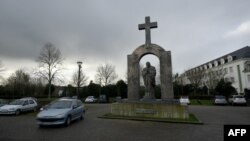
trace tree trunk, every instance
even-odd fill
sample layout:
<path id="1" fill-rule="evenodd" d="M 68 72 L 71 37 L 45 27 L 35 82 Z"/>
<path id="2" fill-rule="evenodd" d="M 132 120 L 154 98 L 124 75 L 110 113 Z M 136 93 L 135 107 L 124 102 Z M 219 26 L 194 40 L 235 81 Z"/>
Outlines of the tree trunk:
<path id="1" fill-rule="evenodd" d="M 49 87 L 48 85 L 49 89 L 48 94 L 48 99 L 52 98 L 51 97 L 51 80 L 49 80 Z"/>

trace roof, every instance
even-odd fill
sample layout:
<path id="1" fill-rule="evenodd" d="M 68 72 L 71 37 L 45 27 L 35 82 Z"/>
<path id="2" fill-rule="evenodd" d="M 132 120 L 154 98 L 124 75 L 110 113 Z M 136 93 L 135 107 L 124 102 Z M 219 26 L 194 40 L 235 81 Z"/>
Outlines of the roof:
<path id="1" fill-rule="evenodd" d="M 242 48 L 235 51 L 222 56 L 210 61 L 203 64 L 197 66 L 191 69 L 188 70 L 191 70 L 198 67 L 211 63 L 215 62 L 213 61 L 218 61 L 223 58 L 223 59 L 227 60 L 228 55 L 229 56 L 232 56 L 233 57 L 233 61 L 236 60 L 246 58 L 250 58 L 250 47 L 248 46 L 246 46 Z"/>
<path id="2" fill-rule="evenodd" d="M 250 58 L 250 47 L 249 46 L 245 46 L 247 47 L 244 47 L 240 49 L 225 55 L 219 58 L 223 58 L 229 56 L 229 55 L 235 57 L 237 59 L 246 58 Z"/>

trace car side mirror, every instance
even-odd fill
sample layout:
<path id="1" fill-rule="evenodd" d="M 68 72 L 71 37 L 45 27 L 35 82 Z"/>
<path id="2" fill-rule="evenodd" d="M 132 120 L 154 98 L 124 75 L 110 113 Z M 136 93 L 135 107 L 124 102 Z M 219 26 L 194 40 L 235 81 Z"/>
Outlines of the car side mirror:
<path id="1" fill-rule="evenodd" d="M 48 106 L 49 105 L 44 105 L 46 106 L 41 107 L 40 110 L 41 111 L 45 110 Z"/>
<path id="2" fill-rule="evenodd" d="M 77 107 L 77 105 L 73 105 L 73 109 L 76 109 Z"/>

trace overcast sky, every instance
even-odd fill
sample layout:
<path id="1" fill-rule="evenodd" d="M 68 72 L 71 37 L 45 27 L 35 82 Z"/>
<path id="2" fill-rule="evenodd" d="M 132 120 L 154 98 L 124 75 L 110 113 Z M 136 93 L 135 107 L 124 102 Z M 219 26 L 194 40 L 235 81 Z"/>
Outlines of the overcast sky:
<path id="1" fill-rule="evenodd" d="M 72 74 L 77 68 L 76 61 L 83 61 L 83 71 L 93 80 L 98 65 L 108 63 L 115 65 L 119 78 L 124 78 L 127 68 L 127 55 L 132 53 L 136 48 L 145 42 L 145 31 L 138 31 L 138 24 L 145 23 L 145 16 L 150 16 L 152 22 L 158 21 L 158 28 L 151 30 L 151 41 L 161 46 L 166 50 L 171 50 L 172 56 L 173 72 L 181 72 L 226 54 L 250 44 L 250 0 L 142 0 L 42 0 L 0 0 L 0 59 L 5 67 L 4 77 L 6 78 L 16 70 L 22 68 L 29 72 L 33 69 L 37 67 L 36 59 L 45 43 L 50 42 L 60 49 L 62 54 L 65 59 L 64 64 L 65 80 L 67 84 L 71 79 Z M 157 57 L 145 56 L 141 62 L 149 61 L 156 62 L 152 64 L 157 66 Z"/>

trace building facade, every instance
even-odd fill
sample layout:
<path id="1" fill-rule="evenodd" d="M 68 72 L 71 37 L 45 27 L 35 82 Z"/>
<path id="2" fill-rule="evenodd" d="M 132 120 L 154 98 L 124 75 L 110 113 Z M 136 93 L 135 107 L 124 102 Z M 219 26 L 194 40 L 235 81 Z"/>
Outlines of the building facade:
<path id="1" fill-rule="evenodd" d="M 250 89 L 250 47 L 248 46 L 247 46 L 240 49 L 220 57 L 203 64 L 188 70 L 179 76 L 177 81 L 181 84 L 185 85 L 188 84 L 193 84 L 198 86 L 199 87 L 206 86 L 210 89 L 214 89 L 219 81 L 219 80 L 223 79 L 228 82 L 231 82 L 233 87 L 237 90 L 238 93 L 244 93 L 244 89 Z"/>

